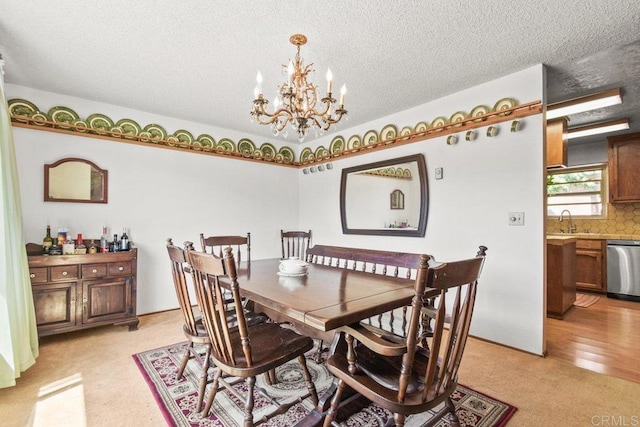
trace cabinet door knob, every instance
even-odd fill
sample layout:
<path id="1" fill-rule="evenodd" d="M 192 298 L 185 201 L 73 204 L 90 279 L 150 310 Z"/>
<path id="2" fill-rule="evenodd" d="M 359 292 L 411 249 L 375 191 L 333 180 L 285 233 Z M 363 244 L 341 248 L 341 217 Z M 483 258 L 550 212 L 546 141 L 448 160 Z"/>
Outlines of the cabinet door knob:
<path id="1" fill-rule="evenodd" d="M 35 278 L 37 276 L 33 273 L 31 273 L 30 276 L 31 279 Z"/>
<path id="2" fill-rule="evenodd" d="M 62 274 L 64 276 L 68 275 L 68 272 L 67 271 L 63 271 Z"/>
<path id="3" fill-rule="evenodd" d="M 124 267 L 122 266 L 121 266 L 117 269 L 120 271 L 124 271 Z"/>
<path id="4" fill-rule="evenodd" d="M 97 273 L 97 269 L 93 269 L 92 272 L 92 273 L 96 274 L 94 273 Z"/>

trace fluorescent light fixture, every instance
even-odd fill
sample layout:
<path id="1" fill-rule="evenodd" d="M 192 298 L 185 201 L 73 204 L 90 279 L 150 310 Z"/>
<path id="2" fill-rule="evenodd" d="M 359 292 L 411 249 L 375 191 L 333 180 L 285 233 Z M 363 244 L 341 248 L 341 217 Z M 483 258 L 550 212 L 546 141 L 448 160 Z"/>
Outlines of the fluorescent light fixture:
<path id="1" fill-rule="evenodd" d="M 567 134 L 567 139 L 571 139 L 599 134 L 612 132 L 622 130 L 629 129 L 629 120 L 627 119 L 605 122 L 589 125 L 572 128 L 569 128 Z"/>
<path id="2" fill-rule="evenodd" d="M 547 106 L 546 120 L 547 120 L 569 115 L 606 107 L 621 104 L 622 102 L 622 96 L 619 88 L 618 88 L 594 94 L 552 104 Z"/>

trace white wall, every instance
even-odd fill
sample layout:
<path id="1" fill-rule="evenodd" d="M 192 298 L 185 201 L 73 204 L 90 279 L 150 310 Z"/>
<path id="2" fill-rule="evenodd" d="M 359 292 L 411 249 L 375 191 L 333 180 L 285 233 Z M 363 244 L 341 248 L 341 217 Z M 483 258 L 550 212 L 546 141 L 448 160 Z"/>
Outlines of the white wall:
<path id="1" fill-rule="evenodd" d="M 314 243 L 428 253 L 443 261 L 475 255 L 478 245 L 488 245 L 488 255 L 479 290 L 471 334 L 540 355 L 543 351 L 544 293 L 544 161 L 542 118 L 538 115 L 525 118 L 521 132 L 509 133 L 509 121 L 500 125 L 500 133 L 492 139 L 480 134 L 476 141 L 447 146 L 444 137 L 333 161 L 334 169 L 308 174 L 292 169 L 81 137 L 14 128 L 20 180 L 26 241 L 41 242 L 48 221 L 54 227 L 64 225 L 89 237 L 98 236 L 104 223 L 119 233 L 124 226 L 139 249 L 138 312 L 143 313 L 176 307 L 164 243 L 165 237 L 173 237 L 176 242 L 197 238 L 199 232 L 241 234 L 252 231 L 252 258 L 279 256 L 279 228 L 313 229 Z M 429 216 L 425 238 L 342 235 L 339 211 L 340 172 L 342 168 L 417 153 L 425 154 L 429 179 Z M 491 107 L 500 98 L 513 97 L 520 103 L 543 99 L 544 71 L 541 65 L 342 132 L 344 138 L 392 123 L 402 127 L 485 104 Z M 67 156 L 85 157 L 109 171 L 109 205 L 93 205 L 42 202 L 43 165 Z M 44 110 L 56 105 L 70 106 L 83 117 L 99 111 L 115 119 L 126 117 L 142 123 L 160 123 L 170 132 L 180 128 L 238 140 L 243 135 L 198 124 L 7 84 L 7 96 L 28 99 Z M 508 212 L 525 211 L 525 227 L 507 227 Z M 444 167 L 444 180 L 434 180 L 434 167 Z M 330 147 L 330 136 L 308 145 Z"/>
<path id="2" fill-rule="evenodd" d="M 443 261 L 474 256 L 479 245 L 488 246 L 488 254 L 480 284 L 472 328 L 473 335 L 537 354 L 543 353 L 544 291 L 544 161 L 542 117 L 536 114 L 522 120 L 521 132 L 509 132 L 510 121 L 500 124 L 500 133 L 494 138 L 487 138 L 482 127 L 476 140 L 468 143 L 460 134 L 458 145 L 449 146 L 443 137 L 359 156 L 334 160 L 332 171 L 300 176 L 300 224 L 303 229 L 313 228 L 314 243 L 428 253 Z M 425 238 L 342 235 L 339 208 L 340 173 L 342 168 L 422 152 L 426 158 L 429 183 L 429 204 L 427 229 Z M 461 110 L 467 111 L 479 104 L 493 105 L 500 98 L 513 97 L 520 103 L 542 100 L 544 71 L 542 65 L 531 68 L 432 102 L 342 132 L 345 141 L 354 133 L 361 134 L 370 129 L 381 129 L 390 122 L 400 128 Z M 508 212 L 525 212 L 525 226 L 517 227 L 507 225 Z M 434 167 L 444 167 L 444 180 L 434 180 Z M 319 145 L 330 146 L 331 137 L 307 144 L 313 148 Z"/>
<path id="3" fill-rule="evenodd" d="M 73 237 L 80 231 L 85 238 L 99 238 L 103 225 L 108 225 L 112 233 L 120 234 L 124 226 L 139 252 L 137 307 L 140 314 L 178 307 L 170 274 L 170 268 L 164 242 L 169 236 L 180 246 L 185 240 L 197 241 L 199 234 L 244 234 L 252 232 L 252 259 L 280 256 L 280 228 L 297 228 L 298 175 L 303 173 L 294 169 L 192 153 L 13 127 L 21 191 L 25 242 L 42 242 L 48 222 L 55 229 L 60 226 L 69 226 Z M 86 158 L 109 172 L 109 204 L 94 204 L 43 202 L 43 165 L 69 156 Z M 167 126 L 167 131 L 172 132 L 180 128 L 210 134 L 218 139 L 220 131 L 206 126 L 148 114 L 61 95 L 37 91 L 7 84 L 7 98 L 26 98 L 45 110 L 55 105 L 69 106 L 83 117 L 100 111 L 114 119 L 131 118 L 141 123 L 156 123 Z M 229 130 L 223 135 L 238 140 Z"/>

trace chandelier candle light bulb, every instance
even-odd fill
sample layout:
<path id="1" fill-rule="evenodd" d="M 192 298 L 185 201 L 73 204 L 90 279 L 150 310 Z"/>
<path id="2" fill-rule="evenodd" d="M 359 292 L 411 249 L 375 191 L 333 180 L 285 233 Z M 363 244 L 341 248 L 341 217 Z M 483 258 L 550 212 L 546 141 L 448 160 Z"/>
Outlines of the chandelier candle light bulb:
<path id="1" fill-rule="evenodd" d="M 333 77 L 330 69 L 328 69 L 327 72 L 326 77 L 328 82 L 328 86 L 327 93 L 330 95 L 332 91 L 332 81 Z"/>

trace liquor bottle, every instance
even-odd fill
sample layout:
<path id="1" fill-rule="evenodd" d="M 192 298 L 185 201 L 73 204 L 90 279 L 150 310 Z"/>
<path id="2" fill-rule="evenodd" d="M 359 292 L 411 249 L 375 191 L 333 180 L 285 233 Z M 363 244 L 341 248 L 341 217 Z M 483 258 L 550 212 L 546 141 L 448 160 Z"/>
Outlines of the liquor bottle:
<path id="1" fill-rule="evenodd" d="M 44 237 L 42 246 L 43 248 L 43 253 L 48 256 L 51 246 L 53 246 L 53 240 L 51 236 L 51 232 L 50 225 L 47 225 L 46 232 L 46 236 Z"/>
<path id="2" fill-rule="evenodd" d="M 103 253 L 109 252 L 109 243 L 108 239 L 109 239 L 107 232 L 107 227 L 103 226 L 101 238 L 100 243 L 100 252 Z"/>
<path id="3" fill-rule="evenodd" d="M 90 254 L 95 254 L 98 252 L 98 248 L 96 244 L 92 238 L 88 246 L 87 252 Z"/>
<path id="4" fill-rule="evenodd" d="M 81 233 L 78 233 L 77 236 L 76 245 L 74 253 L 77 254 L 86 254 L 87 252 L 87 248 L 85 244 L 84 246 L 84 241 L 83 237 Z"/>
<path id="5" fill-rule="evenodd" d="M 123 228 L 123 232 L 120 238 L 119 245 L 119 250 L 122 251 L 128 251 L 129 249 L 129 240 L 128 236 L 126 232 L 126 228 Z"/>
<path id="6" fill-rule="evenodd" d="M 118 239 L 117 234 L 114 234 L 113 240 L 110 244 L 109 249 L 110 252 L 117 252 L 119 248 L 119 243 Z"/>
<path id="7" fill-rule="evenodd" d="M 63 243 L 62 248 L 63 255 L 73 255 L 75 252 L 75 243 L 72 239 L 68 239 Z"/>

